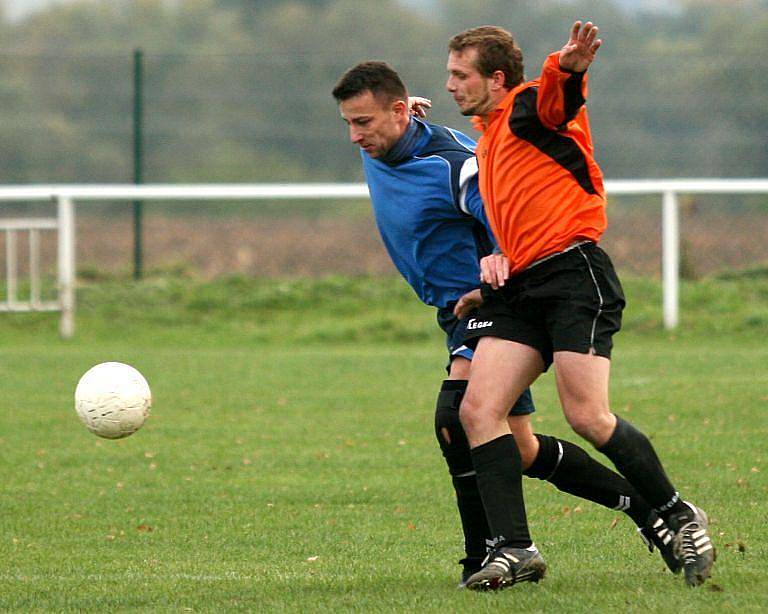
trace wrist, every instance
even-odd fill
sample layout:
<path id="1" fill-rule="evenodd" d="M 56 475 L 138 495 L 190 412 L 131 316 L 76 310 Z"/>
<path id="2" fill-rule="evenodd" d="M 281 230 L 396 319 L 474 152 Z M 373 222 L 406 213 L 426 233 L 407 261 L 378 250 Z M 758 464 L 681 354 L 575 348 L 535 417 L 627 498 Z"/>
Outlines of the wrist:
<path id="1" fill-rule="evenodd" d="M 559 67 L 561 71 L 572 75 L 578 75 L 582 76 L 586 73 L 587 69 L 582 70 L 578 70 L 570 69 L 565 67 L 560 64 Z"/>

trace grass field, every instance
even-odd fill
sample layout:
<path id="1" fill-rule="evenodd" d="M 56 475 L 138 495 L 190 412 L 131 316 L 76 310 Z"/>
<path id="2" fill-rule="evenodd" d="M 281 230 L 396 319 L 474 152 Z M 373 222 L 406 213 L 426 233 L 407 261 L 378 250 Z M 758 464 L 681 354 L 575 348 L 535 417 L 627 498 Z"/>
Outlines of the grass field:
<path id="1" fill-rule="evenodd" d="M 241 277 L 211 282 L 160 277 L 137 284 L 108 279 L 80 288 L 77 339 L 67 343 L 57 339 L 55 315 L 2 315 L 0 329 L 0 611 L 224 611 L 495 612 L 501 608 L 523 612 L 668 611 L 764 611 L 768 606 L 768 549 L 766 542 L 768 483 L 768 282 L 759 275 L 684 285 L 682 328 L 674 336 L 660 331 L 660 290 L 655 282 L 630 280 L 626 331 L 618 337 L 611 392 L 613 408 L 643 429 L 651 438 L 679 489 L 709 512 L 719 555 L 712 581 L 693 591 L 665 570 L 659 557 L 646 552 L 628 518 L 560 493 L 546 483 L 525 481 L 531 531 L 549 564 L 549 576 L 539 585 L 521 585 L 495 595 L 456 591 L 462 542 L 450 486 L 432 431 L 433 407 L 445 357 L 431 310 L 420 306 L 400 281 L 332 278 L 319 281 L 256 282 Z M 143 371 L 153 388 L 153 417 L 138 434 L 121 441 L 98 440 L 77 422 L 71 397 L 78 378 L 90 365 L 107 360 L 125 360 Z M 556 404 L 551 374 L 535 385 L 537 430 L 572 439 Z"/>

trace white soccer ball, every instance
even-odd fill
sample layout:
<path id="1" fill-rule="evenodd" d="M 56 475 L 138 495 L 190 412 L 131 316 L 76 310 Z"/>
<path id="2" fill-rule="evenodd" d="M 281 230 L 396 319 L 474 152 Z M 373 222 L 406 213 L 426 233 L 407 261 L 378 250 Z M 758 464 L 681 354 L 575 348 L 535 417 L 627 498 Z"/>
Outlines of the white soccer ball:
<path id="1" fill-rule="evenodd" d="M 151 405 L 151 393 L 148 383 L 139 371 L 129 365 L 118 362 L 105 362 L 94 366 L 85 373 L 78 382 L 75 393 L 75 408 L 80 419 L 91 432 L 101 437 L 115 439 L 126 437 L 137 431 L 144 423 L 148 417 Z"/>

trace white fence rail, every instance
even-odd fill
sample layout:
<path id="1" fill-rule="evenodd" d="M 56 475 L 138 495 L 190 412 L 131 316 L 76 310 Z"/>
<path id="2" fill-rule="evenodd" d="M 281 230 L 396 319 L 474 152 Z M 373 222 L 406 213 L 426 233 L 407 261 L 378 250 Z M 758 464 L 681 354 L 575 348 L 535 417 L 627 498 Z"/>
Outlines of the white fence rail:
<path id="1" fill-rule="evenodd" d="M 58 230 L 58 222 L 57 218 L 23 218 L 21 219 L 0 219 L 0 231 L 4 231 L 5 235 L 6 261 L 6 299 L 4 303 L 0 303 L 0 311 L 44 311 L 59 310 L 58 302 L 41 300 L 40 253 L 40 232 L 46 230 Z M 28 233 L 29 255 L 29 275 L 30 281 L 29 300 L 23 300 L 18 297 L 18 256 L 17 237 L 20 232 Z"/>
<path id="2" fill-rule="evenodd" d="M 186 201 L 304 199 L 366 199 L 369 193 L 365 184 L 304 183 L 300 184 L 270 184 L 106 185 L 49 185 L 0 187 L 0 202 L 55 201 L 58 206 L 58 216 L 44 223 L 54 224 L 58 231 L 58 298 L 54 305 L 45 304 L 45 308 L 62 310 L 60 332 L 65 339 L 74 335 L 75 287 L 75 203 L 91 201 L 179 200 Z M 644 180 L 606 181 L 608 194 L 627 195 L 657 194 L 662 196 L 662 243 L 663 321 L 666 328 L 675 328 L 679 322 L 679 280 L 680 250 L 678 194 L 753 194 L 768 193 L 768 179 L 678 179 L 674 180 Z M 7 289 L 15 282 L 15 273 L 12 281 L 10 264 L 15 265 L 15 235 L 7 234 L 6 246 L 7 252 Z M 20 230 L 34 231 L 25 220 L 0 219 L 0 229 L 10 233 Z M 12 300 L 8 299 L 0 311 L 43 309 L 43 304 L 33 298 L 22 307 Z M 31 244 L 37 242 L 30 233 Z M 31 253 L 31 264 L 37 262 Z"/>

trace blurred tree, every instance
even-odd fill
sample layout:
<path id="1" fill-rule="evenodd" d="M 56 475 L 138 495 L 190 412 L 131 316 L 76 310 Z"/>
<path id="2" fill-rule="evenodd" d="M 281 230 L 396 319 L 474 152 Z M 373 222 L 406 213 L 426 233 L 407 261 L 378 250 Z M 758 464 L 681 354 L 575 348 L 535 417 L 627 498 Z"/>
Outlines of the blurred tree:
<path id="1" fill-rule="evenodd" d="M 256 26 L 259 20 L 264 13 L 270 10 L 290 4 L 301 5 L 318 8 L 322 8 L 328 5 L 333 0 L 217 0 L 217 5 L 227 9 L 235 11 L 245 26 L 250 28 Z"/>
<path id="2" fill-rule="evenodd" d="M 677 13 L 629 12 L 609 0 L 542 1 L 535 3 L 490 0 L 472 5 L 459 0 L 434 0 L 438 9 L 433 17 L 410 10 L 397 0 L 295 0 L 258 2 L 242 0 L 114 0 L 107 2 L 76 1 L 48 9 L 18 23 L 6 24 L 0 50 L 0 105 L 0 162 L 5 182 L 80 181 L 129 181 L 131 177 L 131 55 L 134 47 L 144 48 L 146 61 L 147 181 L 360 180 L 359 153 L 350 145 L 330 92 L 343 70 L 364 59 L 385 59 L 399 69 L 412 92 L 433 97 L 432 120 L 473 132 L 444 90 L 447 39 L 460 30 L 487 22 L 510 28 L 524 48 L 528 77 L 535 77 L 547 53 L 562 46 L 573 18 L 593 19 L 600 25 L 604 44 L 590 79 L 589 105 L 599 160 L 610 177 L 693 175 L 756 176 L 768 174 L 763 126 L 766 122 L 766 55 L 762 48 L 768 32 L 766 2 L 684 2 Z M 258 20 L 244 20 L 241 9 L 258 11 Z"/>

